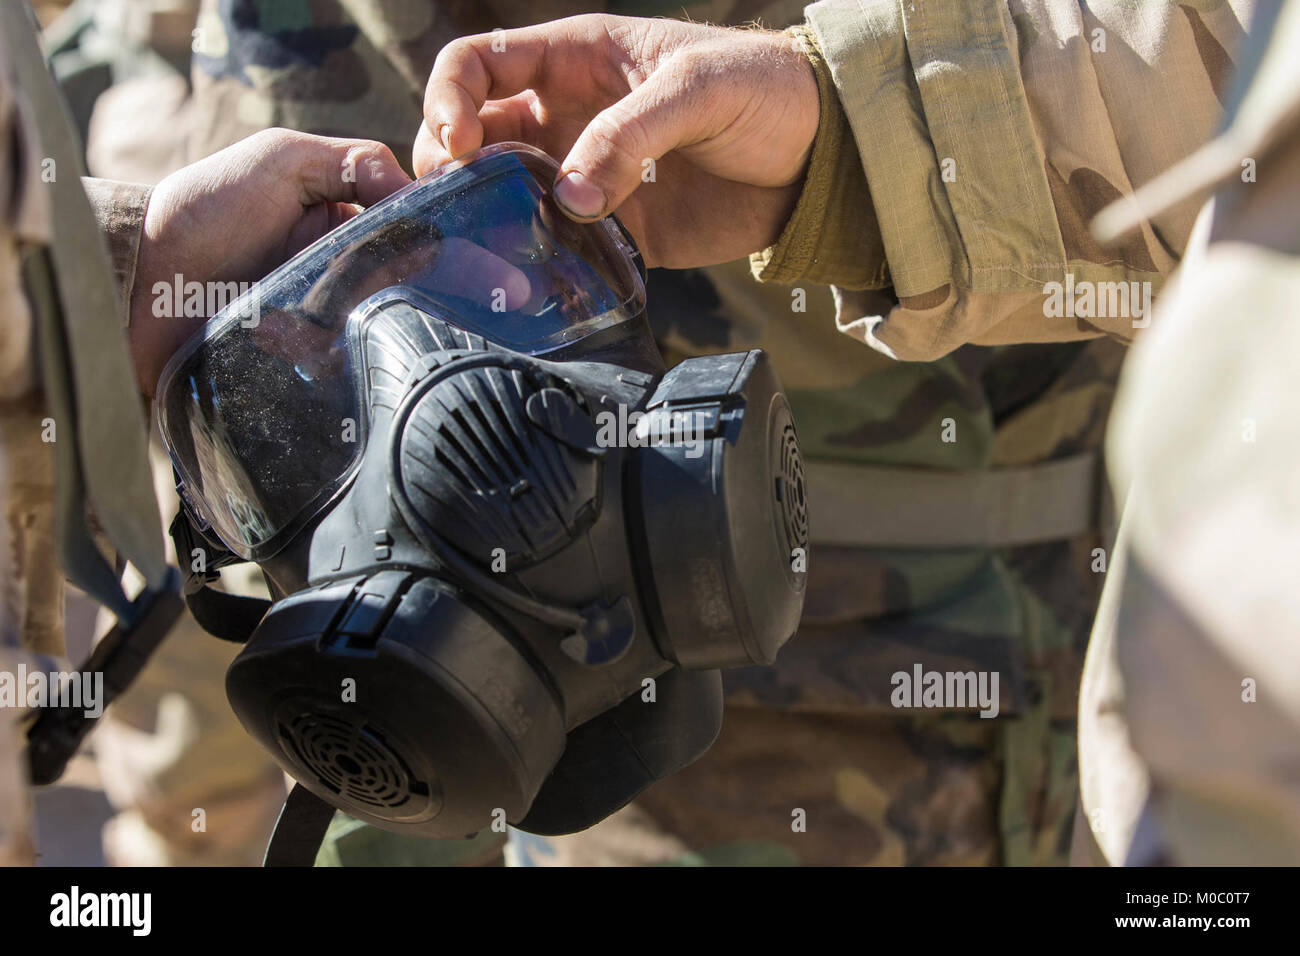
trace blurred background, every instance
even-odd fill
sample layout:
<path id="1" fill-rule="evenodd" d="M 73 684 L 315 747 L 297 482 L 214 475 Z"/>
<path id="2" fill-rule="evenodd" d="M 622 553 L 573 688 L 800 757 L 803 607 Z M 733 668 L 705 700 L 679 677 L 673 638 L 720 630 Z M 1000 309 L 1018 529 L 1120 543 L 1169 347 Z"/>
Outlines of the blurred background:
<path id="1" fill-rule="evenodd" d="M 728 671 L 726 724 L 711 752 L 590 830 L 559 838 L 487 832 L 457 842 L 398 838 L 337 814 L 317 864 L 709 864 L 1058 865 L 1067 861 L 1077 796 L 1076 725 L 1078 679 L 1102 578 L 1089 563 L 1112 529 L 1104 520 L 1037 543 L 936 544 L 931 514 L 918 507 L 914 548 L 816 543 L 802 625 L 774 667 Z M 408 170 L 428 71 L 441 47 L 455 37 L 597 11 L 782 28 L 802 20 L 804 0 L 80 0 L 34 4 L 44 28 L 44 51 L 81 132 L 91 176 L 148 183 L 270 125 L 385 142 Z M 990 348 L 967 346 L 933 363 L 901 363 L 848 340 L 837 329 L 830 289 L 758 285 L 744 261 L 698 270 L 650 270 L 649 320 L 669 367 L 690 356 L 762 348 L 772 356 L 796 417 L 804 458 L 870 468 L 945 469 L 971 476 L 1098 453 L 1124 347 L 1108 339 Z M 237 648 L 209 637 L 187 618 L 167 640 L 135 686 L 110 710 L 61 785 L 36 793 L 40 864 L 257 865 L 285 794 L 284 777 L 238 725 L 224 697 L 224 673 Z M 1002 674 L 1003 713 L 987 721 L 968 711 L 900 712 L 889 703 L 890 674 L 913 667 Z M 69 595 L 69 657 L 78 662 L 106 623 L 82 597 Z M 165 527 L 176 510 L 170 466 L 155 446 L 155 484 Z M 257 594 L 256 566 L 224 571 L 227 588 Z M 791 829 L 791 807 L 820 822 L 806 832 Z M 963 440 L 941 441 L 940 423 L 951 423 Z"/>

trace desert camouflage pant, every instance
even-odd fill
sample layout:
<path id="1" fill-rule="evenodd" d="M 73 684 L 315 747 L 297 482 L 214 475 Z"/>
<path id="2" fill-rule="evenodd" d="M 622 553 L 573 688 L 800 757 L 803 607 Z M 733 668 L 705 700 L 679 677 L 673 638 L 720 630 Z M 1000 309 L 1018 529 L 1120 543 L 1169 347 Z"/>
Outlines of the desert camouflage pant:
<path id="1" fill-rule="evenodd" d="M 17 400 L 0 402 L 0 529 L 0 671 L 16 674 L 20 665 L 45 669 L 50 657 L 63 654 L 62 579 L 54 552 L 53 475 L 52 445 L 40 439 L 45 415 L 39 396 L 31 395 Z M 32 864 L 36 856 L 31 831 L 31 800 L 24 763 L 24 710 L 0 708 L 0 866 Z"/>
<path id="2" fill-rule="evenodd" d="M 222 676 L 239 647 L 212 638 L 185 614 L 128 692 L 111 707 L 93 736 L 101 783 L 117 814 L 106 824 L 103 839 L 105 861 L 116 866 L 193 866 L 259 865 L 286 793 L 283 774 L 242 729 L 227 703 Z"/>

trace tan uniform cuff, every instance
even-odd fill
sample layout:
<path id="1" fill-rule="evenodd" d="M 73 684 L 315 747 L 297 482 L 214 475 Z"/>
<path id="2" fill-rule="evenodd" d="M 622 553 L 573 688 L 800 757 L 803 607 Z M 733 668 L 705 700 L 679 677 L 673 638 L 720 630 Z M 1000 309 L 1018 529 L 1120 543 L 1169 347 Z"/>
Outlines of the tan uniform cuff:
<path id="1" fill-rule="evenodd" d="M 142 184 L 128 183 L 84 177 L 82 182 L 100 230 L 107 240 L 124 323 L 130 324 L 130 303 L 145 215 L 152 188 Z"/>
<path id="2" fill-rule="evenodd" d="M 890 284 L 880 229 L 848 120 L 835 89 L 832 75 L 813 31 L 802 24 L 787 31 L 799 41 L 814 69 L 820 98 L 819 125 L 802 191 L 794 210 L 776 244 L 751 256 L 751 270 L 758 281 L 791 284 L 802 282 L 833 284 L 850 289 L 878 289 Z"/>

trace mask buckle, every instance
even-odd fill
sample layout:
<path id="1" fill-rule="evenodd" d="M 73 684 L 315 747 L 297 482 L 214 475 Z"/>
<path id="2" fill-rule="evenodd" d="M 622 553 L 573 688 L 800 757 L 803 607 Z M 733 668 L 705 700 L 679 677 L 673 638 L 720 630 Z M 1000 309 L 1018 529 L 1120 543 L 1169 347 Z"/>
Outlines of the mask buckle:
<path id="1" fill-rule="evenodd" d="M 188 597 L 210 584 L 220 579 L 220 569 L 243 560 L 227 549 L 214 543 L 204 532 L 208 527 L 197 527 L 188 506 L 183 502 L 168 529 L 184 576 L 183 593 Z"/>

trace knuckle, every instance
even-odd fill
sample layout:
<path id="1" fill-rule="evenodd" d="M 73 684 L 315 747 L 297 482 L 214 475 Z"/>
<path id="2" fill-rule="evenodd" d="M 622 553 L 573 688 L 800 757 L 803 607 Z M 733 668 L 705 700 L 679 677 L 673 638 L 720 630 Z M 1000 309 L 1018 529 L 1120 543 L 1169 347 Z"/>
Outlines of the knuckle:
<path id="1" fill-rule="evenodd" d="M 277 157 L 300 157 L 310 145 L 312 138 L 307 134 L 297 131 L 279 127 L 272 127 L 256 134 L 253 138 L 257 140 L 258 150 Z"/>
<path id="2" fill-rule="evenodd" d="M 248 137 L 247 141 L 262 146 L 277 147 L 285 142 L 289 131 L 278 127 L 272 127 L 257 132 Z"/>
<path id="3" fill-rule="evenodd" d="M 570 25 L 578 32 L 586 34 L 599 34 L 607 31 L 620 18 L 604 13 L 588 13 L 576 15 L 568 19 Z"/>
<path id="4" fill-rule="evenodd" d="M 389 147 L 382 143 L 370 140 L 355 140 L 348 150 L 349 156 L 366 160 L 385 161 L 394 157 Z"/>
<path id="5" fill-rule="evenodd" d="M 459 62 L 472 53 L 474 42 L 484 34 L 479 35 L 458 37 L 445 44 L 438 52 L 435 59 L 435 69 L 442 67 L 449 67 Z"/>

